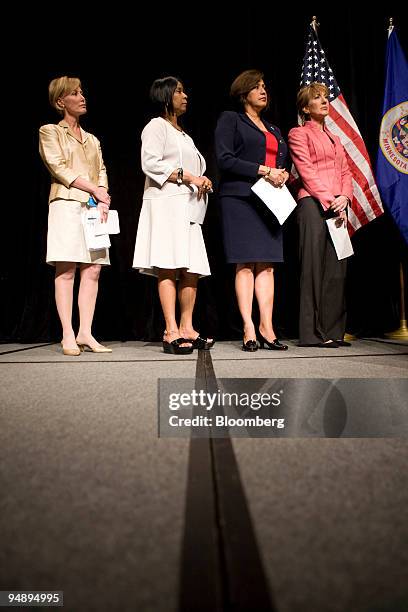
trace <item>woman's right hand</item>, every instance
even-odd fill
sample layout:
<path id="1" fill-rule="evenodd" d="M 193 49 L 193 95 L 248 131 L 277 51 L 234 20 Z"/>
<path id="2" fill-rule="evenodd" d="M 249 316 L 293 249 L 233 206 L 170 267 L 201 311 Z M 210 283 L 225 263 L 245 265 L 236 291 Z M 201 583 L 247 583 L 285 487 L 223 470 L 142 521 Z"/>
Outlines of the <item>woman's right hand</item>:
<path id="1" fill-rule="evenodd" d="M 347 226 L 347 215 L 346 211 L 341 211 L 335 219 L 335 223 L 336 227 L 341 227 L 343 224 L 346 228 Z"/>

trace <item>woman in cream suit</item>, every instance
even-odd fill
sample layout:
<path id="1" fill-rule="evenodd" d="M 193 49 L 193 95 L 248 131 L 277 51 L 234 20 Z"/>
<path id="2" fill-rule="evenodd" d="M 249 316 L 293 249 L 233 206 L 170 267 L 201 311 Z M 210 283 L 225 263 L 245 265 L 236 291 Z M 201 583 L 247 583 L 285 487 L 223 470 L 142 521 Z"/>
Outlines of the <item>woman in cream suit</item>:
<path id="1" fill-rule="evenodd" d="M 180 354 L 191 353 L 194 348 L 210 349 L 214 340 L 202 337 L 193 327 L 192 317 L 196 296 L 198 278 L 209 275 L 210 271 L 201 226 L 205 216 L 208 192 L 212 189 L 212 181 L 205 176 L 205 160 L 196 148 L 193 141 L 181 128 L 178 121 L 187 109 L 187 97 L 182 84 L 177 78 L 169 76 L 154 81 L 150 91 L 150 97 L 160 116 L 154 118 L 145 127 L 142 133 L 142 148 L 141 153 L 142 169 L 146 176 L 143 202 L 137 233 L 133 264 L 140 272 L 158 277 L 158 290 L 166 326 L 163 339 L 163 349 L 165 353 Z M 179 299 L 181 318 L 178 326 L 175 314 L 177 294 Z M 178 291 L 176 284 L 179 280 Z"/>
<path id="2" fill-rule="evenodd" d="M 326 220 L 331 217 L 338 217 L 338 223 L 347 223 L 347 208 L 353 193 L 351 172 L 348 165 L 344 149 L 338 136 L 331 133 L 325 125 L 325 119 L 329 113 L 329 93 L 327 87 L 321 83 L 315 82 L 301 88 L 297 97 L 298 112 L 304 125 L 291 129 L 288 139 L 290 152 L 301 181 L 301 186 L 297 196 L 298 202 L 297 213 L 301 267 L 299 332 L 300 346 L 317 346 L 325 348 L 335 348 L 351 345 L 343 339 L 346 321 L 345 297 L 346 259 L 339 261 L 329 235 Z"/>
<path id="3" fill-rule="evenodd" d="M 98 282 L 101 266 L 110 264 L 108 250 L 89 251 L 86 246 L 81 216 L 87 208 L 88 202 L 96 203 L 102 220 L 106 221 L 110 203 L 107 177 L 98 138 L 80 128 L 79 119 L 87 110 L 79 79 L 63 76 L 52 81 L 49 86 L 49 98 L 51 104 L 64 119 L 57 124 L 42 125 L 39 132 L 40 154 L 51 175 L 46 262 L 55 265 L 55 295 L 57 308 L 63 331 L 62 346 L 64 355 L 76 356 L 87 347 L 94 352 L 112 352 L 93 338 L 91 329 L 98 289 Z M 80 283 L 78 299 L 80 327 L 76 338 L 72 326 L 73 287 L 77 264 L 80 269 Z"/>

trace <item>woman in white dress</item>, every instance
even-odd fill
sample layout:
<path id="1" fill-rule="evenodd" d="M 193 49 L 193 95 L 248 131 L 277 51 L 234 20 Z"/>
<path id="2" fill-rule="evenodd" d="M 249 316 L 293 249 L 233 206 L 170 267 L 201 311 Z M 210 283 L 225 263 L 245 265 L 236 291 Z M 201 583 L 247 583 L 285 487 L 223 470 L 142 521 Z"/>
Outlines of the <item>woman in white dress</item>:
<path id="1" fill-rule="evenodd" d="M 62 348 L 65 355 L 78 356 L 86 347 L 94 352 L 112 352 L 110 348 L 105 347 L 93 338 L 91 329 L 98 289 L 98 282 L 101 266 L 110 264 L 108 248 L 95 251 L 87 250 L 81 216 L 87 208 L 91 195 L 99 211 L 101 220 L 106 221 L 110 203 L 107 177 L 98 138 L 80 128 L 79 118 L 87 112 L 86 103 L 79 79 L 64 76 L 54 79 L 49 86 L 49 98 L 51 104 L 64 119 L 57 124 L 44 125 L 40 128 L 39 135 L 40 154 L 51 175 L 51 187 L 49 199 L 48 233 L 47 238 L 47 262 L 56 267 L 55 278 L 55 294 L 56 304 L 63 331 Z M 78 299 L 80 327 L 76 338 L 72 326 L 73 287 L 77 264 L 80 269 L 80 283 Z"/>
<path id="2" fill-rule="evenodd" d="M 140 272 L 158 277 L 158 289 L 166 327 L 163 338 L 163 350 L 168 354 L 190 354 L 194 348 L 209 349 L 215 344 L 212 339 L 204 338 L 194 329 L 192 318 L 196 295 L 198 278 L 209 275 L 210 270 L 201 227 L 206 210 L 208 192 L 212 190 L 212 181 L 205 176 L 205 160 L 196 148 L 193 141 L 181 128 L 178 121 L 187 109 L 187 95 L 179 79 L 170 76 L 154 81 L 150 91 L 150 98 L 160 114 L 146 125 L 142 133 L 142 145 L 141 154 L 142 168 L 146 176 L 143 201 L 137 233 L 133 264 Z M 180 325 L 176 320 L 176 296 L 180 304 Z"/>

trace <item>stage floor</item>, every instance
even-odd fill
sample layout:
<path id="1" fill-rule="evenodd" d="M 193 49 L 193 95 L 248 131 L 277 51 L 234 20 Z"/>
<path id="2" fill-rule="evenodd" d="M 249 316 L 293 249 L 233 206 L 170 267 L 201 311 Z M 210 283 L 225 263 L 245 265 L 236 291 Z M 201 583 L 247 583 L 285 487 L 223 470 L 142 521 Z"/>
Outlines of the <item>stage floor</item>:
<path id="1" fill-rule="evenodd" d="M 58 344 L 0 345 L 0 461 L 2 476 L 0 554 L 1 590 L 64 590 L 64 607 L 70 612 L 107 611 L 167 612 L 205 610 L 272 610 L 276 612 L 364 612 L 371 610 L 406 611 L 408 604 L 408 522 L 408 458 L 406 433 L 401 427 L 401 437 L 349 438 L 234 438 L 218 439 L 158 438 L 158 378 L 205 379 L 210 387 L 222 378 L 323 378 L 408 379 L 408 343 L 376 339 L 354 341 L 352 347 L 335 349 L 299 348 L 293 340 L 287 353 L 261 350 L 252 355 L 241 351 L 239 342 L 220 342 L 210 351 L 181 357 L 162 354 L 159 343 L 107 342 L 114 352 L 103 356 L 87 352 L 78 357 L 64 357 Z"/>

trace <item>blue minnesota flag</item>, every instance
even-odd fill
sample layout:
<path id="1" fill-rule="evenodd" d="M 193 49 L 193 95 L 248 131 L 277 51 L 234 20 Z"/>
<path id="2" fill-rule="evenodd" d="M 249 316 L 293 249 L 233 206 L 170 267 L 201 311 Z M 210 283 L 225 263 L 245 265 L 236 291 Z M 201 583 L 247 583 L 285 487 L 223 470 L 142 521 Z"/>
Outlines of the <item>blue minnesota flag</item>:
<path id="1" fill-rule="evenodd" d="M 408 64 L 394 28 L 390 26 L 386 54 L 386 79 L 381 127 L 380 126 L 379 148 L 377 162 L 377 184 L 383 201 L 391 213 L 405 240 L 408 244 Z"/>

